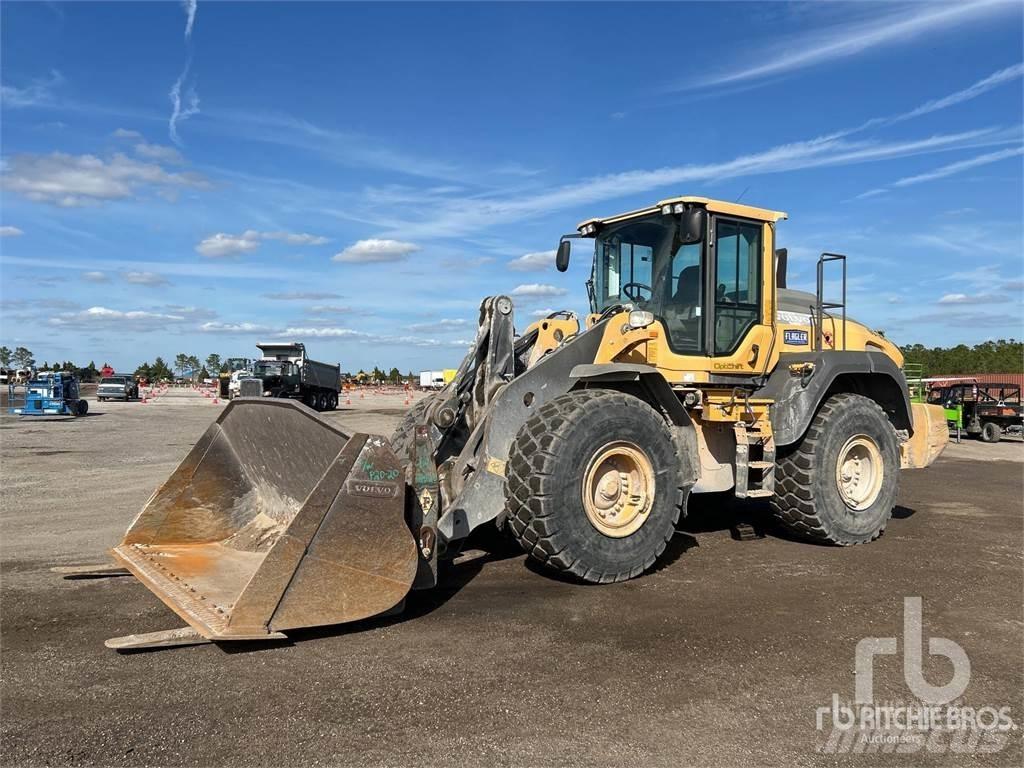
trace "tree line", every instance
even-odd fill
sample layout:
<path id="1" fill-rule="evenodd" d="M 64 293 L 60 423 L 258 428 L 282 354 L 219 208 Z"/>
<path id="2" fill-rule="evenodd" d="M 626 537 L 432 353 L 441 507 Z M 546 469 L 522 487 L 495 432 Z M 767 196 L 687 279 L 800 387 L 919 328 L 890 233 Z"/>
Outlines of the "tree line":
<path id="1" fill-rule="evenodd" d="M 1012 339 L 1006 340 L 988 341 L 972 346 L 962 344 L 948 348 L 938 347 L 928 348 L 921 344 L 906 345 L 900 348 L 905 357 L 905 363 L 922 365 L 926 376 L 983 374 L 984 373 L 1024 373 L 1024 342 Z"/>
<path id="2" fill-rule="evenodd" d="M 180 352 L 169 365 L 162 357 L 157 356 L 153 362 L 143 362 L 132 372 L 135 376 L 151 382 L 174 378 L 175 374 L 182 376 L 196 376 L 201 380 L 231 371 L 219 354 L 211 353 L 202 361 L 195 355 Z M 369 372 L 360 369 L 354 379 L 361 383 L 401 383 L 406 380 L 415 382 L 418 377 L 411 371 L 404 376 L 397 367 L 392 367 L 388 373 L 376 366 Z M 6 369 L 13 366 L 18 369 L 37 369 L 36 360 L 28 348 L 20 346 L 13 350 L 3 345 L 0 349 L 0 366 Z M 84 367 L 77 366 L 71 361 L 56 361 L 52 364 L 44 361 L 38 370 L 65 371 L 76 374 L 81 381 L 90 382 L 99 378 L 100 371 L 92 361 Z"/>
<path id="3" fill-rule="evenodd" d="M 972 346 L 962 344 L 952 347 L 926 347 L 920 343 L 900 347 L 907 363 L 922 365 L 927 375 L 961 375 L 981 373 L 1024 373 L 1024 342 L 1012 339 L 1006 340 L 988 341 Z M 198 374 L 202 379 L 228 370 L 219 354 L 209 354 L 202 363 L 197 356 L 181 353 L 176 355 L 171 367 L 158 355 L 153 363 L 143 362 L 134 373 L 151 381 L 173 378 L 174 374 Z M 21 345 L 12 350 L 3 345 L 0 349 L 0 368 L 32 369 L 37 366 L 31 350 Z M 416 378 L 411 371 L 404 377 L 395 366 L 388 373 L 376 366 L 369 372 L 360 369 L 355 379 L 361 381 L 400 383 L 404 379 L 415 382 Z M 56 370 L 72 372 L 84 381 L 93 381 L 100 373 L 94 362 L 80 368 L 71 361 L 44 362 L 40 370 Z"/>
<path id="4" fill-rule="evenodd" d="M 100 375 L 100 371 L 93 360 L 85 366 L 77 366 L 73 361 L 44 361 L 39 367 L 32 353 L 28 348 L 21 346 L 12 351 L 9 347 L 3 345 L 0 349 L 0 368 L 6 369 L 51 371 L 72 373 L 81 381 L 95 381 Z"/>
<path id="5" fill-rule="evenodd" d="M 393 384 L 397 384 L 407 380 L 411 382 L 418 380 L 414 373 L 410 371 L 404 377 L 398 368 L 394 367 L 386 374 L 383 370 L 375 366 L 369 373 L 361 368 L 353 378 L 358 382 L 374 382 L 381 383 L 388 382 Z"/>

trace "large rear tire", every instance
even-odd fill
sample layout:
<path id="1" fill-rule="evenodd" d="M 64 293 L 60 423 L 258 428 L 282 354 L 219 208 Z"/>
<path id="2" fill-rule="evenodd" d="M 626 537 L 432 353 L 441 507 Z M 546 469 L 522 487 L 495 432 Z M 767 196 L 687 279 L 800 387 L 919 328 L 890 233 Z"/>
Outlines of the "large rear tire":
<path id="1" fill-rule="evenodd" d="M 667 424 L 653 408 L 638 398 L 612 390 L 593 389 L 567 393 L 542 406 L 517 434 L 507 462 L 506 511 L 507 528 L 530 556 L 557 571 L 570 573 L 587 582 L 604 583 L 621 581 L 638 576 L 654 564 L 675 532 L 687 490 L 683 483 L 683 462 Z"/>
<path id="2" fill-rule="evenodd" d="M 880 537 L 889 521 L 899 490 L 899 448 L 895 430 L 882 408 L 870 398 L 845 393 L 832 396 L 822 405 L 803 439 L 778 460 L 776 468 L 776 489 L 771 504 L 775 518 L 787 530 L 807 540 L 844 546 L 864 543 Z"/>

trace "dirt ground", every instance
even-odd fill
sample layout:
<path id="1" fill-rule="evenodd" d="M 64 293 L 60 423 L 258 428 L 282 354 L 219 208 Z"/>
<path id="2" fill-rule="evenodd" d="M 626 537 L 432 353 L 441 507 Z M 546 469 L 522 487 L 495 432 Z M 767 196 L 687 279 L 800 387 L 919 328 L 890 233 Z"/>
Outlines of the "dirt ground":
<path id="1" fill-rule="evenodd" d="M 762 526 L 765 509 L 721 496 L 695 498 L 667 559 L 656 572 L 623 584 L 593 588 L 550 577 L 518 555 L 500 552 L 463 557 L 440 589 L 415 595 L 401 617 L 300 633 L 277 645 L 203 646 L 121 655 L 102 646 L 108 637 L 180 627 L 181 621 L 133 578 L 63 581 L 49 571 L 51 566 L 101 562 L 156 486 L 167 477 L 222 407 L 190 391 L 172 392 L 151 403 L 91 403 L 89 417 L 37 424 L 0 416 L 2 565 L 0 761 L 5 765 L 525 765 L 564 766 L 617 765 L 1020 765 L 1024 699 L 1024 549 L 1022 503 L 1024 444 L 953 444 L 933 468 L 904 474 L 899 504 L 885 536 L 870 545 L 841 549 L 798 543 L 768 528 L 765 538 L 737 541 L 730 528 L 741 520 Z M 924 638 L 950 638 L 970 659 L 970 679 L 960 703 L 973 707 L 1007 707 L 1017 729 L 958 754 L 945 746 L 901 753 L 828 753 L 829 728 L 816 728 L 816 710 L 854 697 L 854 650 L 863 637 L 902 637 L 904 597 L 922 598 Z M 372 395 L 325 417 L 348 430 L 389 433 L 405 409 L 401 395 Z M 901 656 L 879 656 L 874 662 L 874 699 L 905 702 L 909 697 Z M 929 654 L 925 640 L 923 671 L 931 685 L 944 685 L 952 675 L 950 662 Z"/>

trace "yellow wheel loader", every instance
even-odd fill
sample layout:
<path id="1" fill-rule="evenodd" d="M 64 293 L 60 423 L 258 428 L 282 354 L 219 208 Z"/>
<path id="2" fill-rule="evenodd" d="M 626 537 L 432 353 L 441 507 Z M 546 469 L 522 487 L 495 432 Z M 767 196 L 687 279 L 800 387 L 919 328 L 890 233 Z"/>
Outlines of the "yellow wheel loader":
<path id="1" fill-rule="evenodd" d="M 400 610 L 408 592 L 436 585 L 439 562 L 454 555 L 473 530 L 487 525 L 506 529 L 532 558 L 586 582 L 614 582 L 638 576 L 655 563 L 675 531 L 690 494 L 730 491 L 740 498 L 766 498 L 779 524 L 810 541 L 844 546 L 865 543 L 882 535 L 896 501 L 901 468 L 928 466 L 949 439 L 941 407 L 910 402 L 899 349 L 846 314 L 846 257 L 825 253 L 819 261 L 816 294 L 786 288 L 786 250 L 776 248 L 776 229 L 785 213 L 696 197 L 679 197 L 617 216 L 587 220 L 558 244 L 556 267 L 565 272 L 574 242 L 589 241 L 593 263 L 588 289 L 591 313 L 581 323 L 571 312 L 554 313 L 515 334 L 512 301 L 504 295 L 482 301 L 477 340 L 450 383 L 412 408 L 392 438 L 342 433 L 301 404 L 285 400 L 239 398 L 231 403 L 163 486 L 157 490 L 113 552 L 118 564 L 142 581 L 189 625 L 186 629 L 107 641 L 120 650 L 199 642 L 280 637 L 290 629 L 347 622 Z M 825 272 L 831 269 L 839 276 L 840 297 L 825 300 Z"/>

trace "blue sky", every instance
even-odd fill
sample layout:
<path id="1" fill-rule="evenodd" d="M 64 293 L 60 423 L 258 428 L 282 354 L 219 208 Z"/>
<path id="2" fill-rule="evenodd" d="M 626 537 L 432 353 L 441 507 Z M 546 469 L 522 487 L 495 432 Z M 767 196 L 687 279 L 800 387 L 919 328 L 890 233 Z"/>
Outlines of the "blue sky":
<path id="1" fill-rule="evenodd" d="M 584 218 L 637 208 L 676 194 L 706 195 L 789 211 L 779 242 L 790 249 L 791 285 L 810 286 L 815 258 L 824 249 L 850 254 L 850 312 L 900 343 L 952 344 L 1023 335 L 1024 245 L 1022 238 L 1022 5 L 1014 2 L 904 3 L 408 4 L 202 2 L 197 3 L 6 3 L 2 4 L 2 205 L 0 249 L 1 344 L 29 346 L 38 360 L 108 361 L 125 370 L 157 355 L 251 356 L 258 340 L 286 337 L 305 340 L 312 355 L 351 370 L 376 365 L 414 370 L 455 366 L 473 336 L 480 297 L 505 291 L 514 297 L 520 329 L 545 309 L 584 309 L 589 260 L 577 251 L 568 274 L 553 270 L 556 240 Z"/>

